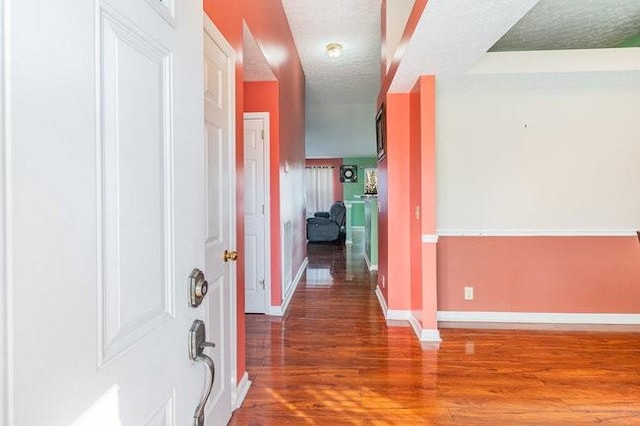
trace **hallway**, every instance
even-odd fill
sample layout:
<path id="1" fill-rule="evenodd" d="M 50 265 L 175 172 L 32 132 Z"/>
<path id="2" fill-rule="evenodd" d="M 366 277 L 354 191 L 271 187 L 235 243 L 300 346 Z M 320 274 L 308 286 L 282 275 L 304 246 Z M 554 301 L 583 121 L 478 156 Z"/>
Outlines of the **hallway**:
<path id="1" fill-rule="evenodd" d="M 253 383 L 241 409 L 235 412 L 231 425 L 310 425 L 535 424 L 571 424 L 601 422 L 618 425 L 640 424 L 640 335 L 637 331 L 595 332 L 546 330 L 488 330 L 440 329 L 443 341 L 439 350 L 422 349 L 410 326 L 387 327 L 375 295 L 376 275 L 367 273 L 360 249 L 325 245 L 308 245 L 309 265 L 284 318 L 255 315 L 247 316 L 247 370 Z"/>

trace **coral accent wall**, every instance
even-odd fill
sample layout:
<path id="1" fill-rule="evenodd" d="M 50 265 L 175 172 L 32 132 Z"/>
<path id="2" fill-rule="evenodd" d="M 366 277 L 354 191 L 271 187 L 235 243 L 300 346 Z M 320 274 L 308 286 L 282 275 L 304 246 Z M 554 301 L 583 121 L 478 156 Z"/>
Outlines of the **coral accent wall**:
<path id="1" fill-rule="evenodd" d="M 436 235 L 436 229 L 436 98 L 436 76 L 421 76 L 416 86 L 419 94 L 420 145 L 421 171 L 420 175 L 421 183 L 420 191 L 421 211 L 421 235 Z M 436 243 L 421 241 L 421 258 L 422 268 L 420 281 L 422 289 L 422 314 L 421 323 L 424 329 L 437 329 L 437 282 Z"/>
<path id="2" fill-rule="evenodd" d="M 436 189 L 435 150 L 435 76 L 421 76 L 413 87 L 410 96 L 410 155 L 408 159 L 410 166 L 410 193 L 412 214 L 409 219 L 411 226 L 410 242 L 411 250 L 411 311 L 423 329 L 437 329 L 437 301 L 436 246 L 435 242 L 422 242 L 422 235 L 435 235 Z"/>
<path id="3" fill-rule="evenodd" d="M 411 310 L 415 318 L 422 324 L 423 320 L 422 283 L 422 231 L 421 216 L 429 212 L 422 211 L 422 184 L 421 180 L 422 170 L 421 109 L 421 102 L 420 81 L 417 81 L 410 94 L 410 148 L 408 160 L 410 171 L 410 208 L 414 214 L 409 214 L 408 218 L 410 225 L 411 283 Z"/>
<path id="4" fill-rule="evenodd" d="M 244 83 L 244 112 L 268 112 L 270 124 L 269 144 L 269 152 L 270 162 L 269 166 L 270 192 L 270 218 L 281 218 L 280 199 L 280 177 L 279 168 L 280 160 L 280 142 L 279 131 L 280 127 L 279 110 L 279 82 L 250 82 Z M 280 249 L 281 235 L 281 228 L 278 220 L 272 220 L 270 225 L 271 281 L 271 305 L 279 306 L 282 301 L 282 254 Z"/>
<path id="5" fill-rule="evenodd" d="M 378 221 L 378 280 L 377 285 L 382 294 L 383 298 L 388 302 L 389 296 L 386 277 L 389 269 L 388 258 L 388 254 L 389 240 L 388 236 L 389 228 L 389 223 L 388 219 L 389 215 L 388 178 L 388 165 L 387 156 L 379 162 L 377 171 L 378 175 L 378 206 L 379 210 Z"/>
<path id="6" fill-rule="evenodd" d="M 416 0 L 399 43 L 393 61 L 387 69 L 386 56 L 386 27 L 387 13 L 392 13 L 393 1 L 383 0 L 381 6 L 381 87 L 377 102 L 378 108 L 386 99 L 386 123 L 387 139 L 386 156 L 378 165 L 379 239 L 379 255 L 378 286 L 389 308 L 395 310 L 412 310 L 412 283 L 420 281 L 421 270 L 419 260 L 421 256 L 417 243 L 421 230 L 421 225 L 412 221 L 415 217 L 412 205 L 418 201 L 416 197 L 421 191 L 419 181 L 415 179 L 416 187 L 410 187 L 410 170 L 418 170 L 420 159 L 412 159 L 411 154 L 410 125 L 411 100 L 409 94 L 387 94 L 399 66 L 402 56 L 402 47 L 408 43 L 426 6 L 428 0 Z M 417 283 L 413 293 L 420 299 L 421 289 Z M 420 310 L 421 303 L 415 303 L 417 317 L 422 317 Z"/>
<path id="7" fill-rule="evenodd" d="M 243 180 L 243 128 L 244 96 L 242 44 L 243 19 L 247 24 L 278 80 L 278 106 L 279 116 L 285 116 L 288 120 L 278 123 L 279 161 L 278 173 L 285 168 L 285 163 L 292 173 L 302 174 L 304 170 L 304 157 L 305 100 L 304 96 L 305 80 L 296 47 L 280 0 L 263 0 L 259 1 L 243 0 L 234 1 L 220 0 L 204 0 L 204 10 L 235 50 L 236 54 L 236 128 L 237 141 L 236 145 L 237 201 L 237 227 L 239 259 L 238 267 L 238 339 L 237 343 L 238 357 L 238 378 L 241 378 L 245 370 L 244 276 L 244 263 L 242 262 L 244 250 L 244 213 L 242 184 Z M 295 238 L 294 243 L 293 265 L 296 269 L 306 257 L 306 242 L 304 232 L 304 194 L 281 194 L 280 206 L 287 204 L 287 211 L 294 211 L 290 219 L 293 224 Z M 280 217 L 272 217 L 272 221 L 280 221 Z M 281 269 L 281 265 L 277 265 L 277 269 Z"/>
<path id="8" fill-rule="evenodd" d="M 389 310 L 409 310 L 411 306 L 411 268 L 410 227 L 411 202 L 409 189 L 410 173 L 408 165 L 410 160 L 410 94 L 388 94 L 386 105 L 386 126 L 387 136 L 386 159 L 380 165 L 380 179 L 379 200 L 380 204 L 379 227 L 379 263 L 378 284 L 384 294 Z"/>
<path id="9" fill-rule="evenodd" d="M 640 244 L 635 236 L 624 237 L 540 236 L 487 237 L 441 237 L 438 247 L 438 310 L 443 311 L 487 311 L 510 312 L 577 313 L 629 313 L 640 314 Z M 463 300 L 463 286 L 474 285 L 474 300 L 468 301 Z"/>

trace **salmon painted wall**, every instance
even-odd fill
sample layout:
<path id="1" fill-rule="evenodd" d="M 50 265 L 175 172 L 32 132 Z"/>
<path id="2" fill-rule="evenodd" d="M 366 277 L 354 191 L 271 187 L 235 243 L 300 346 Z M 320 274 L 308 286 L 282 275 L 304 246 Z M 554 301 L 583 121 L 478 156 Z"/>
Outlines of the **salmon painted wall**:
<path id="1" fill-rule="evenodd" d="M 237 324 L 238 334 L 237 348 L 238 352 L 238 380 L 244 375 L 245 367 L 244 277 L 244 269 L 243 256 L 244 250 L 243 161 L 243 127 L 244 97 L 242 44 L 243 20 L 246 22 L 270 65 L 279 83 L 279 114 L 289 118 L 284 122 L 279 123 L 279 148 L 280 152 L 278 172 L 281 177 L 287 163 L 289 170 L 300 175 L 304 174 L 304 89 L 305 85 L 304 76 L 297 52 L 281 2 L 277 0 L 262 0 L 258 2 L 249 0 L 240 0 L 232 2 L 225 0 L 204 0 L 204 10 L 235 50 L 236 54 L 236 140 L 237 220 L 238 250 L 240 254 L 238 265 L 238 320 Z M 295 211 L 291 215 L 295 233 L 293 266 L 301 265 L 306 255 L 306 242 L 304 232 L 304 194 L 301 190 L 299 194 L 287 194 L 279 199 L 281 206 L 286 204 L 288 212 Z M 277 221 L 279 217 L 271 218 Z"/>
<path id="2" fill-rule="evenodd" d="M 386 126 L 387 136 L 386 159 L 381 166 L 384 178 L 383 194 L 381 198 L 381 213 L 379 217 L 379 284 L 382 289 L 382 279 L 386 288 L 385 294 L 388 308 L 394 310 L 411 310 L 411 289 L 410 224 L 409 217 L 411 213 L 409 183 L 410 139 L 410 94 L 388 94 L 386 104 Z"/>
<path id="3" fill-rule="evenodd" d="M 410 147 L 408 161 L 410 171 L 410 211 L 407 215 L 407 219 L 410 224 L 410 236 L 411 278 L 411 310 L 415 318 L 422 324 L 423 320 L 422 269 L 422 231 L 421 216 L 425 214 L 422 210 L 422 202 L 421 198 L 422 190 L 422 177 L 421 104 L 420 82 L 417 81 L 410 94 Z"/>
<path id="4" fill-rule="evenodd" d="M 244 112 L 268 112 L 270 121 L 269 150 L 270 162 L 269 166 L 270 192 L 270 218 L 280 218 L 280 166 L 280 144 L 279 131 L 280 127 L 279 110 L 279 82 L 267 81 L 269 82 L 244 82 Z M 280 249 L 281 235 L 281 228 L 278 220 L 272 220 L 270 225 L 271 281 L 271 305 L 275 306 L 280 305 L 282 298 L 282 254 Z"/>
<path id="5" fill-rule="evenodd" d="M 438 96 L 438 160 L 438 232 L 442 235 L 438 247 L 438 294 L 440 311 L 478 311 L 560 313 L 640 313 L 640 245 L 634 233 L 640 226 L 640 199 L 632 182 L 640 182 L 637 114 L 633 110 L 640 95 L 640 86 L 635 82 L 620 80 L 614 85 L 595 81 L 578 85 L 579 80 L 560 85 L 551 77 L 518 75 L 518 87 L 501 88 L 494 85 L 475 85 L 472 91 L 439 91 Z M 474 286 L 474 300 L 463 301 L 463 286 Z"/>
<path id="6" fill-rule="evenodd" d="M 635 236 L 623 237 L 553 237 L 514 236 L 510 237 L 441 237 L 438 246 L 438 302 L 440 311 L 487 311 L 510 312 L 574 313 L 631 313 L 640 314 L 640 243 Z M 463 300 L 463 286 L 474 286 L 474 300 L 468 301 Z"/>
<path id="7" fill-rule="evenodd" d="M 386 13 L 392 13 L 393 2 L 383 0 L 381 6 L 381 61 L 380 65 L 381 85 L 377 103 L 378 107 L 386 101 L 387 156 L 378 164 L 379 237 L 378 286 L 389 308 L 395 310 L 412 310 L 411 289 L 412 275 L 417 277 L 418 270 L 411 270 L 412 258 L 417 252 L 411 251 L 411 217 L 415 217 L 411 207 L 412 202 L 409 189 L 410 173 L 408 166 L 410 159 L 410 94 L 387 94 L 399 66 L 402 56 L 402 51 L 396 51 L 393 62 L 387 68 L 386 57 Z M 407 22 L 404 32 L 398 45 L 400 50 L 410 40 L 428 0 L 416 0 Z"/>
<path id="8" fill-rule="evenodd" d="M 420 119 L 421 167 L 421 230 L 422 236 L 434 236 L 436 232 L 436 108 L 436 79 L 434 75 L 420 77 L 416 85 L 419 89 L 420 97 L 420 110 L 419 115 Z M 426 329 L 437 329 L 437 244 L 432 241 L 422 241 L 421 245 L 422 253 L 421 259 L 422 267 L 421 275 L 422 295 L 422 326 Z"/>
<path id="9" fill-rule="evenodd" d="M 414 86 L 410 94 L 410 148 L 408 162 L 410 166 L 410 207 L 412 214 L 407 218 L 411 225 L 410 241 L 411 253 L 411 311 L 424 329 L 437 329 L 437 286 L 436 263 L 436 244 L 433 240 L 436 224 L 435 216 L 436 208 L 435 131 L 435 76 L 421 76 Z M 427 237 L 428 241 L 423 241 L 423 235 Z"/>
<path id="10" fill-rule="evenodd" d="M 319 158 L 317 159 L 306 159 L 306 166 L 327 167 L 333 167 L 333 185 L 334 201 L 343 199 L 343 190 L 342 185 L 340 182 L 340 168 L 342 164 L 342 158 Z"/>
<path id="11" fill-rule="evenodd" d="M 389 215 L 389 205 L 388 192 L 389 183 L 388 185 L 387 157 L 384 157 L 378 164 L 377 172 L 378 174 L 378 206 L 379 210 L 378 221 L 378 280 L 377 285 L 384 299 L 388 304 L 389 296 L 387 282 L 387 274 L 389 269 L 388 258 L 389 236 L 389 223 L 388 219 Z"/>

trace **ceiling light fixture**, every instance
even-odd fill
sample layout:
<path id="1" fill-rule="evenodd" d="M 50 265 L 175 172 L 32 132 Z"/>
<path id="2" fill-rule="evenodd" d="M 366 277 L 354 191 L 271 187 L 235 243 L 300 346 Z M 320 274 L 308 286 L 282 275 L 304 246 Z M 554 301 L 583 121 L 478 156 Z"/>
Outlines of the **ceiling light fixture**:
<path id="1" fill-rule="evenodd" d="M 328 56 L 332 58 L 336 58 L 340 56 L 342 51 L 343 47 L 341 44 L 337 43 L 328 43 L 326 47 L 326 52 Z"/>

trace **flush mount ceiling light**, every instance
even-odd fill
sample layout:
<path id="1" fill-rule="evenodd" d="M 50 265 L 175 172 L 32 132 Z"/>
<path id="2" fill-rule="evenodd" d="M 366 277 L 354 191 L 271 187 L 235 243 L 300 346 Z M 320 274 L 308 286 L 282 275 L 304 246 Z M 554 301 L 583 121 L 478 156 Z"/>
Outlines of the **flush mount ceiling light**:
<path id="1" fill-rule="evenodd" d="M 340 56 L 342 51 L 343 47 L 341 44 L 337 43 L 329 43 L 326 47 L 326 52 L 328 56 L 332 58 L 336 58 Z"/>

